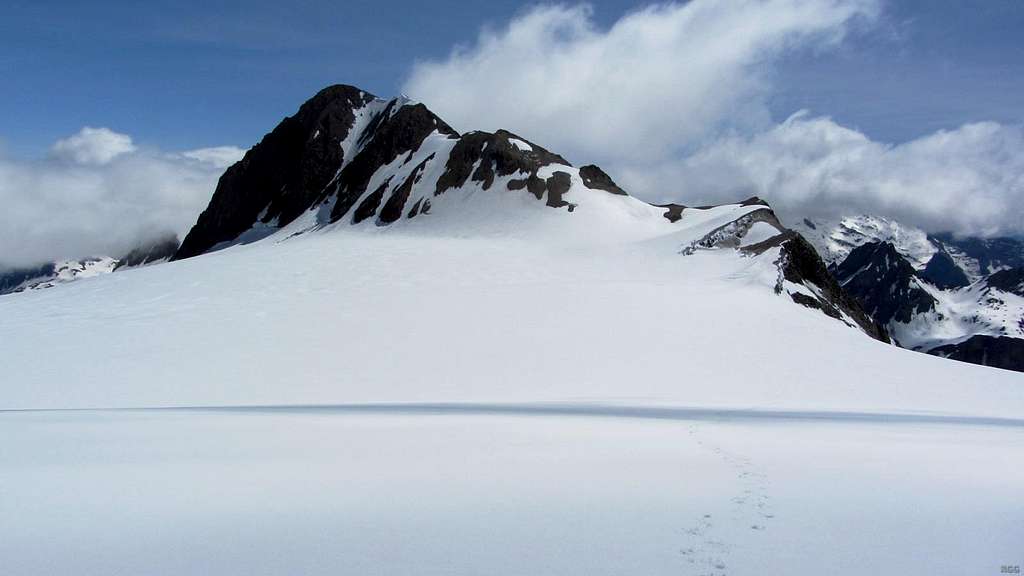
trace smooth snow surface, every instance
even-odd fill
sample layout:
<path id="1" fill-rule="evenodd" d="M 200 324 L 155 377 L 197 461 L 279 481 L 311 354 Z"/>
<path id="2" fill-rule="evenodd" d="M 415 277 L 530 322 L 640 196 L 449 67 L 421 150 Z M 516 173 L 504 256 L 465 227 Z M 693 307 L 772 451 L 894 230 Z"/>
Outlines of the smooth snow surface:
<path id="1" fill-rule="evenodd" d="M 526 227 L 549 213 L 566 221 L 566 215 L 535 203 L 539 218 L 524 221 L 521 236 L 445 228 L 451 235 L 374 227 L 344 227 L 276 243 L 273 238 L 191 259 L 85 280 L 56 289 L 0 297 L 0 364 L 5 365 L 4 408 L 40 408 L 434 401 L 533 401 L 589 399 L 700 406 L 895 412 L 929 411 L 983 415 L 1018 415 L 1024 400 L 1024 375 L 933 358 L 881 344 L 815 310 L 800 307 L 772 290 L 778 277 L 771 252 L 750 259 L 732 250 L 707 250 L 684 257 L 677 252 L 707 231 L 743 214 L 739 206 L 693 213 L 694 225 L 621 245 L 602 245 L 614 223 L 555 238 L 545 226 Z"/>
<path id="2" fill-rule="evenodd" d="M 658 210 L 621 195 L 596 194 L 570 213 L 545 207 L 530 196 L 455 189 L 436 199 L 452 205 L 395 227 L 331 225 L 293 237 L 289 226 L 262 240 L 191 259 L 91 278 L 49 290 L 0 297 L 0 405 L 10 409 L 207 406 L 202 409 L 0 411 L 0 556 L 3 574 L 913 574 L 988 574 L 1022 559 L 1024 375 L 936 358 L 879 343 L 842 323 L 776 294 L 778 248 L 753 257 L 728 248 L 680 253 L 710 232 L 762 206 L 687 210 L 674 226 Z"/>
<path id="3" fill-rule="evenodd" d="M 29 412 L 1 414 L 0 471 L 0 555 L 5 575 L 68 574 L 417 574 L 421 575 L 622 574 L 821 574 L 823 561 L 831 574 L 989 574 L 1022 561 L 1024 469 L 1016 463 L 1024 447 L 1024 427 L 932 423 L 744 418 L 741 411 L 722 418 L 681 419 L 520 409 L 499 414 L 467 408 L 293 409 Z"/>

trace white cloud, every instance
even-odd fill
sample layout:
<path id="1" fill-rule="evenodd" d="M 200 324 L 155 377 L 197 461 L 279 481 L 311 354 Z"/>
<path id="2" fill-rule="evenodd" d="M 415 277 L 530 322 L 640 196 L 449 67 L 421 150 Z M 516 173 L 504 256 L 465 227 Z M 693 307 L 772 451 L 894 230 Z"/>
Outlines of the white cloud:
<path id="1" fill-rule="evenodd" d="M 875 0 L 694 0 L 684 4 L 659 4 L 625 15 L 608 29 L 598 27 L 588 6 L 539 6 L 522 14 L 500 30 L 484 30 L 474 45 L 456 48 L 446 59 L 417 63 L 403 89 L 460 129 L 510 129 L 580 163 L 598 162 L 631 193 L 649 200 L 700 204 L 732 201 L 756 194 L 772 202 L 784 216 L 836 216 L 853 211 L 893 216 L 930 230 L 982 235 L 1024 233 L 1024 140 L 1021 128 L 990 123 L 971 124 L 898 145 L 882 144 L 826 118 L 795 117 L 778 125 L 771 119 L 766 102 L 772 96 L 772 66 L 791 51 L 835 48 L 857 23 L 877 24 L 883 17 Z"/>
<path id="2" fill-rule="evenodd" d="M 81 164 L 93 164 L 100 165 L 108 163 L 118 156 L 134 152 L 136 148 L 128 135 L 117 133 L 106 128 L 83 127 L 78 133 L 67 138 L 58 140 L 52 148 L 53 155 L 58 158 Z"/>
<path id="3" fill-rule="evenodd" d="M 772 129 L 750 137 L 726 137 L 677 164 L 667 166 L 649 176 L 652 182 L 678 181 L 682 195 L 702 203 L 726 201 L 753 194 L 768 199 L 781 213 L 804 216 L 831 216 L 847 213 L 878 213 L 935 231 L 942 230 L 978 235 L 1018 234 L 1024 225 L 1024 130 L 1020 127 L 986 123 L 969 124 L 952 131 L 941 131 L 894 147 L 876 142 L 859 132 L 839 125 L 827 118 L 810 118 L 800 113 Z M 633 172 L 638 182 L 646 176 Z"/>
<path id="4" fill-rule="evenodd" d="M 225 169 L 241 159 L 245 151 L 233 146 L 219 146 L 183 152 L 181 156 L 204 163 L 205 163 L 217 168 Z"/>
<path id="5" fill-rule="evenodd" d="M 449 122 L 461 129 L 510 129 L 568 155 L 592 161 L 664 159 L 685 150 L 725 124 L 742 126 L 763 125 L 769 120 L 764 98 L 768 91 L 767 64 L 791 47 L 835 44 L 857 16 L 872 17 L 877 9 L 873 0 L 697 0 L 684 4 L 659 4 L 625 15 L 606 31 L 595 25 L 589 6 L 539 6 L 521 15 L 500 31 L 483 31 L 474 46 L 455 49 L 446 60 L 417 63 L 403 91 L 428 105 Z"/>
<path id="6" fill-rule="evenodd" d="M 206 149 L 179 153 L 168 153 L 136 147 L 129 136 L 101 128 L 88 128 L 56 144 L 51 158 L 34 161 L 23 161 L 0 157 L 0 262 L 0 266 L 30 265 L 59 258 L 122 253 L 141 241 L 169 231 L 184 235 L 206 205 L 227 162 L 241 157 L 242 150 L 227 148 Z"/>

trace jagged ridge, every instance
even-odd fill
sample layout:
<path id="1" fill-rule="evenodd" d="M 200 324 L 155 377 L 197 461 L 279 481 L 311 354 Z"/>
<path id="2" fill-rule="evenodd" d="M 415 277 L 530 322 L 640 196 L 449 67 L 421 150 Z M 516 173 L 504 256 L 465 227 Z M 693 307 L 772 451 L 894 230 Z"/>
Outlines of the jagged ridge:
<path id="1" fill-rule="evenodd" d="M 670 226 L 685 219 L 686 212 L 713 209 L 675 204 L 656 206 L 634 199 L 600 168 L 591 164 L 577 169 L 563 157 L 506 130 L 458 133 L 423 105 L 401 97 L 385 101 L 355 87 L 339 85 L 326 88 L 300 107 L 296 115 L 285 119 L 222 176 L 210 203 L 173 258 L 187 258 L 236 243 L 254 241 L 287 227 L 292 235 L 338 222 L 386 226 L 431 213 L 446 194 L 469 187 L 493 194 L 528 194 L 551 208 L 574 212 L 578 202 L 589 202 L 596 194 L 625 199 L 627 211 L 649 214 Z M 780 274 L 794 287 L 793 300 L 860 328 L 873 337 L 887 341 L 887 336 L 834 281 L 815 252 L 799 235 L 784 228 L 764 200 L 754 197 L 738 205 L 746 209 L 738 220 L 726 222 L 682 250 L 684 254 L 707 248 L 740 248 L 753 255 L 778 247 Z M 768 226 L 748 236 L 754 225 Z"/>

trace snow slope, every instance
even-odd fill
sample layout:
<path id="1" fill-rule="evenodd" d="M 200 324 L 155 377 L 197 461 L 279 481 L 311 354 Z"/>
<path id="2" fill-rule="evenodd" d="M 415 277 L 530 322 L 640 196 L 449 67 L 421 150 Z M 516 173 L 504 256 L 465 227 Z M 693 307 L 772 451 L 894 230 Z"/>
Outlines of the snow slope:
<path id="1" fill-rule="evenodd" d="M 691 419 L 517 410 L 500 413 L 469 409 L 397 407 L 386 409 L 177 410 L 0 413 L 0 555 L 6 575 L 197 574 L 388 574 L 793 575 L 834 574 L 999 574 L 1000 566 L 1021 564 L 1024 471 L 1018 462 L 1024 443 L 1022 428 L 876 420 L 746 419 L 740 415 Z"/>
<path id="2" fill-rule="evenodd" d="M 295 236 L 286 228 L 260 241 L 193 258 L 86 279 L 50 290 L 0 296 L 0 356 L 3 408 L 56 408 L 0 413 L 0 553 L 6 574 L 496 574 L 820 574 L 937 574 L 992 573 L 1001 564 L 1020 565 L 1024 432 L 1024 376 L 918 354 L 887 345 L 776 292 L 778 247 L 754 256 L 733 248 L 685 250 L 758 206 L 687 210 L 675 227 L 662 218 L 582 202 L 570 216 L 523 195 L 488 195 L 464 189 L 443 200 L 459 203 L 396 227 L 330 225 Z M 219 406 L 205 409 L 61 410 L 61 408 Z M 751 225 L 752 241 L 769 231 Z"/>
<path id="3" fill-rule="evenodd" d="M 289 229 L 254 244 L 232 247 L 209 255 L 76 282 L 60 289 L 0 297 L 0 363 L 7 367 L 2 399 L 5 408 L 42 408 L 437 401 L 559 401 L 588 399 L 642 404 L 886 412 L 933 412 L 1015 417 L 1024 400 L 1023 376 L 923 356 L 882 344 L 816 311 L 798 306 L 773 290 L 780 277 L 772 249 L 754 258 L 732 249 L 698 250 L 687 257 L 680 253 L 701 237 L 758 206 L 728 206 L 707 211 L 689 210 L 677 225 L 624 210 L 601 210 L 584 203 L 571 215 L 545 207 L 527 195 L 483 195 L 467 190 L 456 208 L 394 227 L 340 225 L 290 238 Z M 604 202 L 625 202 L 625 197 L 602 195 Z"/>
<path id="4" fill-rule="evenodd" d="M 807 280 L 817 257 L 794 264 L 800 244 L 759 201 L 704 209 L 651 206 L 626 195 L 596 166 L 577 169 L 532 143 L 505 133 L 446 136 L 427 112 L 403 100 L 383 103 L 347 87 L 338 93 L 363 107 L 301 117 L 241 164 L 186 241 L 190 258 L 85 279 L 50 290 L 0 296 L 0 555 L 4 574 L 821 574 L 996 573 L 1000 564 L 1021 565 L 1024 375 L 914 353 L 869 338 L 844 308 L 823 315 L 827 287 Z M 291 142 L 341 168 L 301 162 L 306 175 L 261 190 L 247 187 L 264 176 L 255 159 Z M 406 127 L 418 129 L 423 139 L 387 150 L 380 141 L 409 135 Z M 376 124 L 372 140 L 355 136 L 384 114 L 407 124 Z M 298 182 L 337 187 L 327 196 L 288 186 Z M 401 199 L 395 221 L 387 205 Z"/>

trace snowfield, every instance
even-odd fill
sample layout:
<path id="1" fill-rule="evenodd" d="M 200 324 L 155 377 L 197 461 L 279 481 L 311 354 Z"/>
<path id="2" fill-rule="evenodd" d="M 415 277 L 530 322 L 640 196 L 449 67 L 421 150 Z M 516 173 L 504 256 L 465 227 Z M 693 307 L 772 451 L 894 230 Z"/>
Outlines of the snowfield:
<path id="1" fill-rule="evenodd" d="M 290 409 L 25 412 L 3 414 L 0 549 L 5 574 L 509 574 L 821 574 L 998 574 L 1000 565 L 1021 563 L 1024 474 L 1018 460 L 1024 448 L 1022 427 L 876 421 L 788 420 L 731 418 L 681 419 L 520 411 L 308 408 Z"/>
<path id="2" fill-rule="evenodd" d="M 5 574 L 998 574 L 1001 565 L 1024 565 L 1024 375 L 940 359 L 886 345 L 772 290 L 779 278 L 772 250 L 752 258 L 730 248 L 681 253 L 709 231 L 759 207 L 730 206 L 687 212 L 678 226 L 624 197 L 604 194 L 568 213 L 547 208 L 525 194 L 479 195 L 467 189 L 438 198 L 462 205 L 392 227 L 333 225 L 292 238 L 288 226 L 258 242 L 190 259 L 81 280 L 55 289 L 0 297 L 0 432 L 0 556 Z"/>

